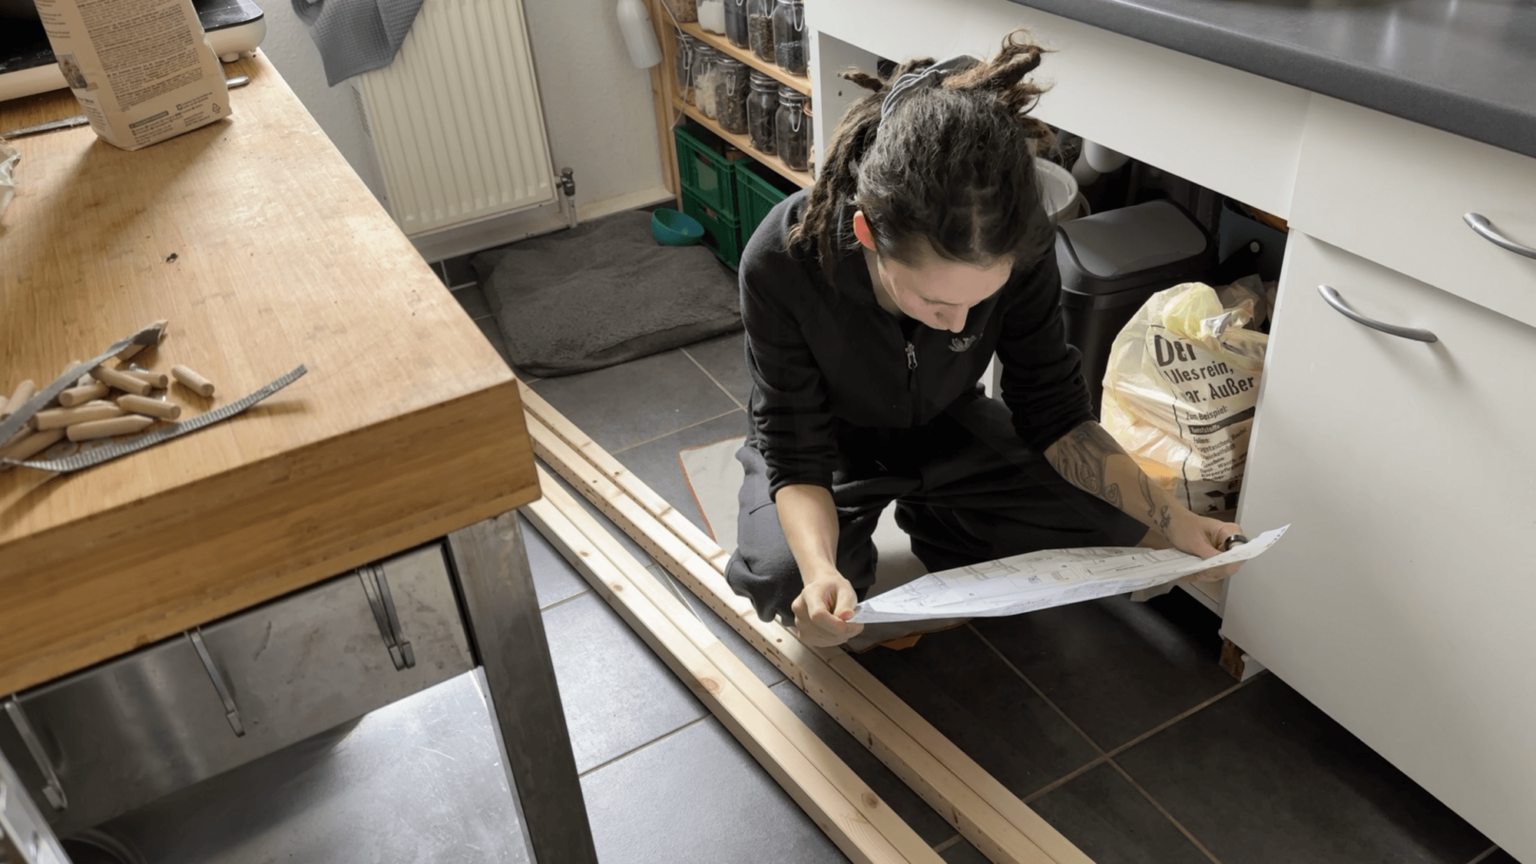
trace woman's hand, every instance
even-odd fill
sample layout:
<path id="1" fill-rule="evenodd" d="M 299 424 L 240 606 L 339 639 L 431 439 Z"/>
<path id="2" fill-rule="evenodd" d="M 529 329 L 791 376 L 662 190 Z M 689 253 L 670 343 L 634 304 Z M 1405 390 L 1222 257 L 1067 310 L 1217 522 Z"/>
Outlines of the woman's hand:
<path id="1" fill-rule="evenodd" d="M 863 625 L 847 621 L 853 616 L 857 602 L 857 595 L 850 582 L 833 568 L 805 580 L 805 587 L 792 604 L 800 640 L 810 647 L 829 647 L 842 644 L 862 632 Z"/>
<path id="2" fill-rule="evenodd" d="M 1229 537 L 1243 532 L 1239 525 L 1199 516 L 1181 506 L 1176 512 L 1165 506 L 1163 511 L 1167 521 L 1159 524 L 1159 528 L 1172 546 L 1184 552 L 1208 559 L 1218 554 Z M 1215 581 L 1229 577 L 1237 572 L 1242 562 L 1238 562 L 1198 573 L 1188 578 L 1194 581 Z"/>

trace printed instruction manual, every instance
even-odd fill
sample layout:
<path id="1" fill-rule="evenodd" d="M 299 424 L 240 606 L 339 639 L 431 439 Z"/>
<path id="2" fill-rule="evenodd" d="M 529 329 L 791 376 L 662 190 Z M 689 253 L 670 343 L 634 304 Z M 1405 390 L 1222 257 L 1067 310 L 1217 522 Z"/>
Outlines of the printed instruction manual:
<path id="1" fill-rule="evenodd" d="M 852 621 L 860 624 L 962 617 L 1001 617 L 1154 587 L 1205 570 L 1255 558 L 1275 544 L 1290 525 L 1263 533 L 1248 542 L 1206 560 L 1177 550 L 1154 550 L 1137 547 L 1092 547 L 1041 551 L 930 574 L 859 603 Z"/>

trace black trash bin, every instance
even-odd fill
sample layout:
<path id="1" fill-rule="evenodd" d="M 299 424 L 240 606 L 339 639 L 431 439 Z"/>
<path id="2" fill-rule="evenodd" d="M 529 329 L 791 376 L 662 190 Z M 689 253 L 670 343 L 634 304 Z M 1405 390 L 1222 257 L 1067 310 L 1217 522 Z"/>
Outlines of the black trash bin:
<path id="1" fill-rule="evenodd" d="M 1168 200 L 1157 200 L 1062 223 L 1058 228 L 1055 249 L 1062 280 L 1061 304 L 1065 321 L 1067 341 L 1081 352 L 1095 417 L 1099 415 L 1103 381 L 1113 340 L 1136 311 L 1156 292 L 1189 281 L 1205 281 L 1216 265 L 1216 248 L 1209 234 L 1182 208 Z"/>

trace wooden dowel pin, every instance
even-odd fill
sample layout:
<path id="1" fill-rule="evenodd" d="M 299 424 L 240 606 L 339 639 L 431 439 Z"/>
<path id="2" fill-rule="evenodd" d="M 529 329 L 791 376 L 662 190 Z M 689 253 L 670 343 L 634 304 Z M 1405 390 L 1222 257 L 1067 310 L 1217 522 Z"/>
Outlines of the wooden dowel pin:
<path id="1" fill-rule="evenodd" d="M 32 433 L 24 439 L 0 451 L 0 458 L 6 458 L 18 460 L 28 459 L 63 439 L 66 431 L 59 428 Z"/>
<path id="2" fill-rule="evenodd" d="M 132 395 L 124 395 L 117 400 L 117 407 L 124 411 L 155 418 L 170 420 L 175 420 L 179 418 L 181 410 L 180 406 L 171 403 L 150 398 Z"/>
<path id="3" fill-rule="evenodd" d="M 121 435 L 133 434 L 144 430 L 156 422 L 153 418 L 135 415 L 130 415 L 78 424 L 68 427 L 67 434 L 70 440 L 77 442 Z"/>
<path id="4" fill-rule="evenodd" d="M 125 409 L 110 403 L 90 404 L 72 408 L 64 408 L 44 410 L 35 415 L 36 426 L 39 431 L 64 428 L 83 423 L 120 417 L 124 414 Z"/>
<path id="5" fill-rule="evenodd" d="M 152 388 L 148 382 L 121 371 L 100 366 L 92 370 L 91 375 L 99 381 L 119 390 L 139 396 L 146 396 Z"/>
<path id="6" fill-rule="evenodd" d="M 0 419 L 8 416 L 21 408 L 23 404 L 35 394 L 35 383 L 29 378 L 20 383 L 7 401 L 5 410 L 0 413 Z"/>
<path id="7" fill-rule="evenodd" d="M 177 364 L 171 367 L 171 374 L 179 382 L 199 395 L 205 397 L 213 396 L 215 389 L 214 385 L 195 371 L 184 365 Z"/>
<path id="8" fill-rule="evenodd" d="M 120 371 L 127 375 L 140 379 L 155 389 L 166 389 L 169 385 L 169 377 L 164 373 L 141 369 L 125 369 Z"/>
<path id="9" fill-rule="evenodd" d="M 106 384 L 93 380 L 90 384 L 67 389 L 60 393 L 58 400 L 60 405 L 65 408 L 73 408 L 108 395 L 109 388 Z"/>

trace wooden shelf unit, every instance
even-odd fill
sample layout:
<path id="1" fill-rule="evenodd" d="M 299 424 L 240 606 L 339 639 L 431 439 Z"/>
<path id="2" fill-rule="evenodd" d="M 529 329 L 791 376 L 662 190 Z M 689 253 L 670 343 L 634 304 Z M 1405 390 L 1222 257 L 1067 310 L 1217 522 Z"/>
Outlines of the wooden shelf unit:
<path id="1" fill-rule="evenodd" d="M 783 160 L 776 156 L 765 154 L 753 147 L 749 136 L 727 132 L 719 123 L 707 117 L 701 110 L 678 99 L 674 98 L 673 104 L 675 109 L 683 112 L 692 119 L 760 163 L 768 167 L 803 188 L 809 188 L 815 181 L 809 172 L 792 170 Z"/>
<path id="2" fill-rule="evenodd" d="M 788 73 L 774 62 L 761 60 L 751 50 L 737 47 L 726 37 L 706 31 L 695 22 L 680 25 L 684 32 L 704 42 L 712 47 L 752 68 L 771 76 L 780 82 L 795 89 L 808 97 L 812 95 L 811 84 L 807 76 Z"/>

